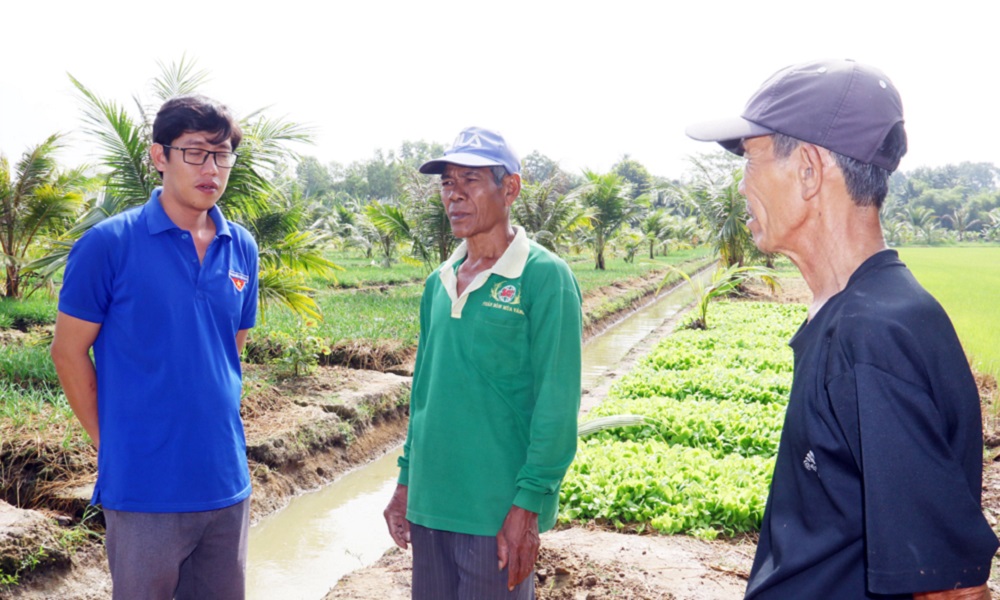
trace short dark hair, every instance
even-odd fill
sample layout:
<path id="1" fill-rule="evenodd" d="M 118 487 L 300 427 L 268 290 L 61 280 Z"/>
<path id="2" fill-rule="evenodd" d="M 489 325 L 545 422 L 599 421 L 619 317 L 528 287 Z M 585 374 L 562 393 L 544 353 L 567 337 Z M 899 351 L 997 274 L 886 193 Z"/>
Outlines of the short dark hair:
<path id="1" fill-rule="evenodd" d="M 216 144 L 229 140 L 234 152 L 242 139 L 242 131 L 226 105 L 201 95 L 185 95 L 172 98 L 163 104 L 155 116 L 152 135 L 154 143 L 169 145 L 186 132 L 207 132 L 215 135 L 209 142 Z M 169 158 L 169 148 L 164 148 L 165 156 Z"/>
<path id="2" fill-rule="evenodd" d="M 892 171 L 831 151 L 844 176 L 847 190 L 856 206 L 873 206 L 880 210 L 888 193 L 888 184 Z M 902 123 L 898 123 L 890 131 L 883 142 L 880 153 L 892 156 L 898 161 L 906 151 L 905 135 Z M 800 144 L 801 140 L 779 133 L 773 134 L 773 155 L 778 158 L 787 158 Z"/>
<path id="3" fill-rule="evenodd" d="M 500 165 L 494 165 L 489 167 L 491 171 L 496 184 L 499 188 L 502 184 L 503 178 L 510 174 L 504 166 Z"/>

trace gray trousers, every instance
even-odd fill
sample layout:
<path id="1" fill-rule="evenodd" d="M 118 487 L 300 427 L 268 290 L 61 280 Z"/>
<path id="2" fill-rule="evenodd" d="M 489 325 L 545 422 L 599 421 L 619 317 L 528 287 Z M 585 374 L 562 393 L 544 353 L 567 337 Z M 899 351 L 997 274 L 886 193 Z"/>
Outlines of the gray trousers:
<path id="1" fill-rule="evenodd" d="M 478 536 L 430 529 L 411 523 L 410 529 L 413 559 L 412 600 L 534 600 L 534 572 L 512 591 L 508 591 L 508 569 L 498 570 L 497 542 L 495 536 Z"/>
<path id="2" fill-rule="evenodd" d="M 178 513 L 151 513 L 104 510 L 107 526 L 106 545 L 113 586 L 113 600 L 190 600 L 201 599 L 224 600 L 243 600 L 245 596 L 245 571 L 248 543 L 250 498 L 231 506 L 213 511 Z"/>

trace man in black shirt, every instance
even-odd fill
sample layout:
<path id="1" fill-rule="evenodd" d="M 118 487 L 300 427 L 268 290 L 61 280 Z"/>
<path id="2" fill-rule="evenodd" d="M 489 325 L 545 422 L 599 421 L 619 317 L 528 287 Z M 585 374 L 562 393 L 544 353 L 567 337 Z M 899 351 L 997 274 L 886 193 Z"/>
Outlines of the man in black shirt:
<path id="1" fill-rule="evenodd" d="M 947 598 L 989 599 L 986 581 L 998 541 L 981 512 L 982 428 L 978 394 L 965 355 L 947 315 L 885 243 L 878 218 L 890 177 L 906 150 L 901 101 L 889 79 L 877 69 L 851 61 L 823 61 L 790 66 L 774 74 L 750 100 L 740 118 L 690 127 L 687 134 L 696 139 L 716 142 L 747 159 L 740 188 L 746 199 L 754 242 L 762 251 L 783 253 L 797 265 L 813 294 L 807 320 L 790 342 L 795 356 L 795 373 L 771 489 L 746 598 L 762 599 Z"/>

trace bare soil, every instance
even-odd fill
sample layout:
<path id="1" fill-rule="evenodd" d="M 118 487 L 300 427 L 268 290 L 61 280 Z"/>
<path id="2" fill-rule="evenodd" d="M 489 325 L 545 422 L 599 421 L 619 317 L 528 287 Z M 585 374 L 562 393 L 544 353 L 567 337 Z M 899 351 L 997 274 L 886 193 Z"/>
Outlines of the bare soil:
<path id="1" fill-rule="evenodd" d="M 267 368 L 251 365 L 244 370 L 247 393 L 243 408 L 254 493 L 251 500 L 252 521 L 283 507 L 293 496 L 318 487 L 398 445 L 405 435 L 410 380 L 403 375 L 338 367 L 319 367 L 309 376 L 273 381 Z M 80 536 L 80 528 L 65 527 L 77 521 L 73 516 L 51 508 L 56 499 L 39 494 L 35 484 L 35 510 L 16 508 L 0 499 L 0 567 L 11 573 L 27 561 L 38 561 L 33 570 L 23 576 L 20 586 L 0 588 L 0 598 L 79 600 L 93 600 L 110 598 L 110 579 L 101 542 L 103 525 L 99 515 L 87 527 L 92 527 L 92 535 Z M 96 476 L 93 461 L 61 473 L 73 480 L 59 489 L 75 491 L 75 504 L 86 507 Z M 47 468 L 25 458 L 17 467 L 35 472 Z"/>
<path id="2" fill-rule="evenodd" d="M 682 536 L 639 535 L 615 532 L 591 527 L 574 527 L 542 534 L 539 559 L 536 565 L 536 595 L 541 600 L 731 600 L 742 599 L 751 566 L 756 543 L 755 536 L 709 542 Z M 375 564 L 346 575 L 323 600 L 408 600 L 412 561 L 409 553 L 393 547 Z M 992 377 L 979 375 L 977 379 L 983 404 L 984 428 L 988 451 L 984 466 L 983 497 L 984 512 L 994 529 L 1000 531 L 1000 432 L 996 408 L 992 408 L 997 399 L 997 383 Z M 603 400 L 614 378 L 626 372 L 662 338 L 690 317 L 682 314 L 665 323 L 632 349 L 606 379 L 584 393 L 580 413 L 585 413 Z M 812 295 L 802 279 L 783 280 L 780 290 L 772 290 L 758 283 L 748 285 L 743 297 L 748 300 L 808 304 Z M 1000 600 L 1000 558 L 996 558 L 990 583 L 992 598 Z"/>
<path id="3" fill-rule="evenodd" d="M 734 600 L 742 598 L 753 552 L 753 544 L 744 540 L 736 542 L 704 542 L 682 536 L 639 536 L 581 527 L 543 533 L 535 574 L 536 596 L 539 600 L 595 600 L 612 598 L 626 600 Z M 372 566 L 345 576 L 323 600 L 408 600 L 411 571 L 411 554 L 394 547 Z"/>
<path id="4" fill-rule="evenodd" d="M 362 347 L 345 348 L 350 364 L 381 369 L 369 370 L 323 365 L 307 377 L 276 380 L 271 368 L 249 365 L 245 373 L 244 415 L 253 483 L 252 514 L 255 520 L 284 506 L 293 496 L 325 484 L 399 444 L 405 436 L 412 354 L 379 347 L 367 355 Z M 635 535 L 582 526 L 544 533 L 536 574 L 537 595 L 541 600 L 658 599 L 724 600 L 742 598 L 756 542 L 752 537 L 710 542 L 679 536 Z M 0 441 L 0 484 L 14 466 L 30 475 L 18 479 L 21 492 L 35 495 L 34 510 L 15 509 L 0 498 L 0 567 L 36 557 L 39 546 L 66 549 L 47 553 L 39 567 L 15 588 L 0 587 L 0 598 L 95 600 L 110 598 L 110 583 L 102 546 L 99 514 L 82 529 L 94 533 L 81 536 L 79 524 L 94 478 L 94 458 L 84 449 L 59 455 L 60 431 L 50 440 L 32 440 L 34 451 L 25 440 Z M 392 549 L 375 564 L 347 575 L 325 598 L 388 600 L 409 598 L 410 553 Z M 993 405 L 998 394 L 995 380 L 983 377 L 979 381 L 984 404 L 984 426 L 989 449 L 984 472 L 984 509 L 995 529 L 1000 515 L 1000 433 Z M 639 344 L 600 382 L 584 392 L 581 410 L 585 413 L 602 401 L 616 376 L 624 373 L 660 339 L 688 317 L 681 316 L 665 323 Z M 776 294 L 760 285 L 747 290 L 748 299 L 804 303 L 811 297 L 803 281 L 793 278 Z M 631 294 L 648 287 L 651 281 L 635 280 L 585 298 L 585 310 L 619 294 Z M 621 315 L 609 315 L 588 325 L 588 336 L 596 334 Z M 993 597 L 1000 599 L 1000 568 L 994 567 Z M 53 462 L 65 465 L 53 476 Z M 20 456 L 17 466 L 7 459 Z"/>

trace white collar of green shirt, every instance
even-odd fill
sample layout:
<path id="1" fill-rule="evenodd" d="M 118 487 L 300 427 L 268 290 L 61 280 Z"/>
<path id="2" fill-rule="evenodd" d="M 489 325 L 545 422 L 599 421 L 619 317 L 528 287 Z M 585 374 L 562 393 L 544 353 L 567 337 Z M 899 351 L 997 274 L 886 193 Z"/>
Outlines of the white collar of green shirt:
<path id="1" fill-rule="evenodd" d="M 491 268 L 478 274 L 459 297 L 457 293 L 457 279 L 455 271 L 455 264 L 467 256 L 467 244 L 463 241 L 447 260 L 439 268 L 439 277 L 452 302 L 451 318 L 461 318 L 462 311 L 470 293 L 482 287 L 492 273 L 510 279 L 519 278 L 522 274 L 529 254 L 530 246 L 525 230 L 521 227 L 515 226 L 515 236 L 511 243 L 501 256 Z"/>

